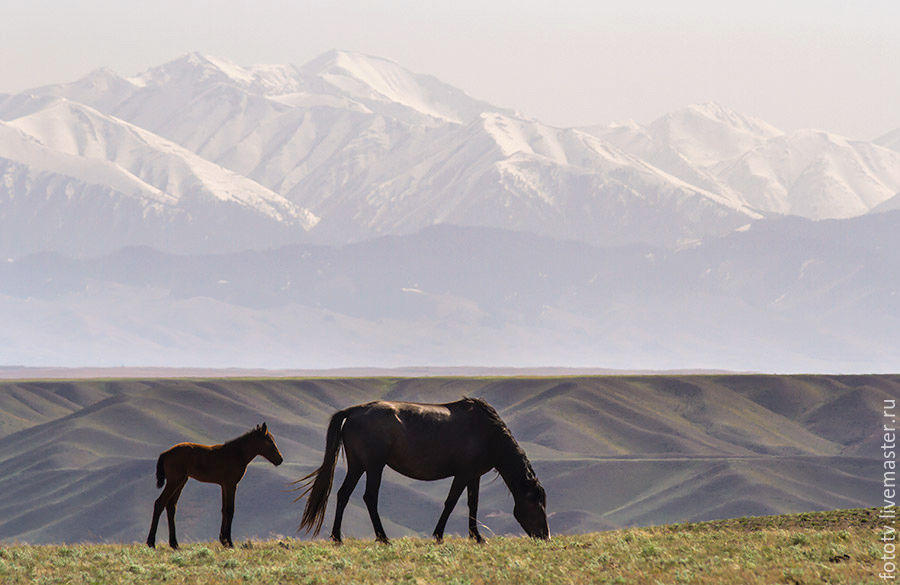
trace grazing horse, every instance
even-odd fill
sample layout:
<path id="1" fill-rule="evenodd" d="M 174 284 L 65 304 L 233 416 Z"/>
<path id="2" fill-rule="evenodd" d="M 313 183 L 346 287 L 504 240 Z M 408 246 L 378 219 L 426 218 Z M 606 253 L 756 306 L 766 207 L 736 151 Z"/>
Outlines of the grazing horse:
<path id="1" fill-rule="evenodd" d="M 459 401 L 443 404 L 426 404 L 378 401 L 356 406 L 337 412 L 331 417 L 327 432 L 324 461 L 316 471 L 294 482 L 302 492 L 296 501 L 309 495 L 299 528 L 318 534 L 323 521 L 338 454 L 342 444 L 346 455 L 347 473 L 337 495 L 337 504 L 331 539 L 340 544 L 342 517 L 349 498 L 362 474 L 366 473 L 365 501 L 378 542 L 388 543 L 378 512 L 378 493 L 385 465 L 408 477 L 421 480 L 434 480 L 453 477 L 448 497 L 433 534 L 438 543 L 442 542 L 445 525 L 463 490 L 467 489 L 469 512 L 469 537 L 483 543 L 476 521 L 480 477 L 492 469 L 497 470 L 514 497 L 514 516 L 528 535 L 534 538 L 549 539 L 549 530 L 546 515 L 546 495 L 525 454 L 495 410 L 482 399 L 465 398 Z"/>
<path id="2" fill-rule="evenodd" d="M 151 548 L 155 547 L 156 534 L 159 518 L 164 508 L 167 512 L 170 546 L 174 549 L 178 548 L 175 525 L 176 506 L 183 487 L 189 478 L 194 478 L 202 482 L 220 484 L 222 491 L 222 521 L 219 539 L 224 547 L 233 547 L 231 532 L 236 488 L 248 465 L 257 455 L 261 455 L 277 467 L 284 460 L 272 436 L 267 429 L 267 425 L 263 423 L 245 434 L 223 444 L 209 446 L 193 443 L 179 443 L 161 454 L 158 459 L 156 468 L 157 488 L 166 487 L 156 500 L 147 544 Z"/>

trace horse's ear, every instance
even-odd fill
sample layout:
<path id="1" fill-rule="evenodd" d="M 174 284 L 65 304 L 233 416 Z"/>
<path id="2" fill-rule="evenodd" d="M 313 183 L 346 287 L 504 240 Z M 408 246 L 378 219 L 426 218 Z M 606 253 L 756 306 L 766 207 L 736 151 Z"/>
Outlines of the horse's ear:
<path id="1" fill-rule="evenodd" d="M 266 431 L 267 433 L 267 423 L 265 422 L 261 424 L 260 430 L 265 433 Z"/>

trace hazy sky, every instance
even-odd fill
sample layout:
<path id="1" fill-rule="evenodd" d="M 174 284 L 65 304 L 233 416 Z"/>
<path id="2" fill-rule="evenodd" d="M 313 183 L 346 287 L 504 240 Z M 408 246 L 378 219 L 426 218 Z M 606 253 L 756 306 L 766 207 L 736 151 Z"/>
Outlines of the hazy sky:
<path id="1" fill-rule="evenodd" d="M 645 122 L 665 112 L 695 102 L 716 101 L 789 130 L 800 127 L 824 128 L 855 138 L 871 139 L 900 125 L 900 0 L 832 1 L 598 1 L 459 0 L 438 3 L 422 0 L 382 2 L 215 1 L 167 0 L 133 2 L 118 0 L 45 1 L 37 0 L 0 1 L 0 91 L 11 92 L 42 84 L 72 80 L 103 64 L 127 76 L 190 51 L 208 52 L 241 63 L 302 63 L 334 47 L 388 57 L 415 71 L 430 73 L 476 96 L 556 125 L 583 125 L 627 118 Z"/>

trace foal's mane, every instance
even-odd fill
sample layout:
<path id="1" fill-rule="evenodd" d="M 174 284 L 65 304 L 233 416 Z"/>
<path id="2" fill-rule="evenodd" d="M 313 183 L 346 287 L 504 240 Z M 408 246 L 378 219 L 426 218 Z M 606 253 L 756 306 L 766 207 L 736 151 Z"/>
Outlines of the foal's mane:
<path id="1" fill-rule="evenodd" d="M 243 434 L 224 443 L 223 442 L 223 446 L 231 446 L 235 444 L 243 442 L 249 439 L 252 435 L 257 434 L 261 431 L 261 427 L 258 426 Z"/>

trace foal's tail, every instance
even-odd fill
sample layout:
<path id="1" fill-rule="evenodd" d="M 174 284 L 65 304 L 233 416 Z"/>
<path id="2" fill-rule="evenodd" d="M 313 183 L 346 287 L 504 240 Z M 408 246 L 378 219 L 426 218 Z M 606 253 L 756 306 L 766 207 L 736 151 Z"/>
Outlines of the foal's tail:
<path id="1" fill-rule="evenodd" d="M 156 473 L 157 487 L 162 488 L 166 480 L 163 462 L 165 453 L 162 453 L 158 458 L 156 466 Z"/>
<path id="2" fill-rule="evenodd" d="M 323 462 L 320 467 L 308 475 L 294 482 L 300 485 L 295 489 L 304 491 L 293 501 L 298 501 L 308 495 L 307 501 L 298 530 L 314 531 L 314 535 L 318 534 L 323 523 L 328 499 L 332 484 L 334 472 L 341 445 L 343 423 L 352 409 L 348 409 L 337 412 L 331 417 L 327 432 L 325 452 Z"/>

